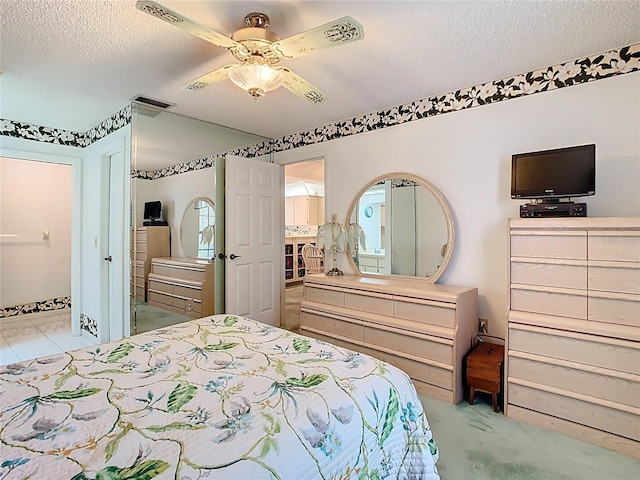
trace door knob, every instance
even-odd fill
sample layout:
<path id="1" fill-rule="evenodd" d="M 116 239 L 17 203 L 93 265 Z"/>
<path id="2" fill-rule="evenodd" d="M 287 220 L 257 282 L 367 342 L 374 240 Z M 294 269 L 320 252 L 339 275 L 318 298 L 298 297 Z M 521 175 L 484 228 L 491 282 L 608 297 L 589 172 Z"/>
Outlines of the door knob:
<path id="1" fill-rule="evenodd" d="M 109 256 L 104 258 L 104 260 L 111 262 L 112 262 L 112 257 L 110 254 Z"/>
<path id="2" fill-rule="evenodd" d="M 235 258 L 240 258 L 242 257 L 234 254 L 231 254 L 229 258 L 232 260 L 237 259 Z"/>
<path id="3" fill-rule="evenodd" d="M 218 256 L 219 259 L 224 260 L 226 257 L 227 256 L 223 253 L 219 253 Z"/>

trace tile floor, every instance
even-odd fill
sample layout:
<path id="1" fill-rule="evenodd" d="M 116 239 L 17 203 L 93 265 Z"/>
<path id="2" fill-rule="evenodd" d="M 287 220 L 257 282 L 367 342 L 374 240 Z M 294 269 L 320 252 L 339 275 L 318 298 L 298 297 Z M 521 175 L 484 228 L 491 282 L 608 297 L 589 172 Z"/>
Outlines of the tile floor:
<path id="1" fill-rule="evenodd" d="M 0 365 L 6 365 L 16 362 L 91 346 L 99 343 L 83 336 L 75 337 L 71 335 L 71 311 L 67 309 L 0 318 Z"/>

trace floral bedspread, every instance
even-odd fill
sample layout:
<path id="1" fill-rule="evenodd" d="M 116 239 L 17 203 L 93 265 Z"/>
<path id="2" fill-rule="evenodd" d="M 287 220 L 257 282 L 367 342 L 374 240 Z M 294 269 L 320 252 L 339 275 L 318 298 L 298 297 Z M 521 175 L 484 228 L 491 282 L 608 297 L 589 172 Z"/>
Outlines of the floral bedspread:
<path id="1" fill-rule="evenodd" d="M 354 352 L 241 317 L 216 315 L 85 349 L 0 367 L 0 479 L 199 479 L 374 479 L 395 478 L 438 479 L 435 463 L 439 455 L 415 388 L 406 374 L 388 364 Z"/>

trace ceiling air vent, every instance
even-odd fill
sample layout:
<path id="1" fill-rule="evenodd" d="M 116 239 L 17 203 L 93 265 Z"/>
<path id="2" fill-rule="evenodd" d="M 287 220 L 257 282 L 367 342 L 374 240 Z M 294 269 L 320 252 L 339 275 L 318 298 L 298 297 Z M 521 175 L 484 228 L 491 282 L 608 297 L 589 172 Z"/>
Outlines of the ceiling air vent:
<path id="1" fill-rule="evenodd" d="M 135 102 L 156 108 L 161 109 L 168 109 L 176 105 L 175 103 L 171 103 L 155 99 L 142 95 L 136 95 L 130 100 Z"/>

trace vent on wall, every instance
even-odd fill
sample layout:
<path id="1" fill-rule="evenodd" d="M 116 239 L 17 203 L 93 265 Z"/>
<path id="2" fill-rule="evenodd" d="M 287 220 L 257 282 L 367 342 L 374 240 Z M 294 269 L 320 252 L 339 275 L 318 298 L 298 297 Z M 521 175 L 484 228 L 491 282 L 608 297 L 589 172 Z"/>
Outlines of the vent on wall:
<path id="1" fill-rule="evenodd" d="M 171 103 L 151 98 L 147 96 L 141 95 L 135 95 L 130 101 L 143 104 L 149 106 L 160 109 L 168 109 L 176 105 L 175 103 Z"/>

